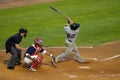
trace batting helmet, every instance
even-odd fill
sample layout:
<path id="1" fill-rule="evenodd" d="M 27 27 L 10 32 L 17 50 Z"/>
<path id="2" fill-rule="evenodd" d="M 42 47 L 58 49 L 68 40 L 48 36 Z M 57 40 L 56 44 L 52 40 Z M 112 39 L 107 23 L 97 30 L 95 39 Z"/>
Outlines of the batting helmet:
<path id="1" fill-rule="evenodd" d="M 71 30 L 77 30 L 80 26 L 80 24 L 76 23 L 72 23 L 70 26 Z"/>
<path id="2" fill-rule="evenodd" d="M 41 48 L 43 45 L 43 40 L 40 38 L 36 38 L 34 41 L 35 46 L 36 45 L 39 45 Z"/>

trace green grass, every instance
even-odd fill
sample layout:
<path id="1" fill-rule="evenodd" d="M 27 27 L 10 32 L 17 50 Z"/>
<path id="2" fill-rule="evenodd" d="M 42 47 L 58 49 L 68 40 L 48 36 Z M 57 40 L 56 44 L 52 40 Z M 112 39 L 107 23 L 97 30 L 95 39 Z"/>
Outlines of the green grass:
<path id="1" fill-rule="evenodd" d="M 73 0 L 60 0 L 62 1 L 48 3 L 44 4 L 40 4 L 28 6 L 20 7 L 5 9 L 1 9 L 0 12 L 0 49 L 4 49 L 4 44 L 7 38 L 9 37 L 18 31 L 18 29 L 22 27 L 28 29 L 29 32 L 27 38 L 25 39 L 23 39 L 23 41 L 21 44 L 22 46 L 27 47 L 32 44 L 33 44 L 33 40 L 37 37 L 42 37 L 44 41 L 44 45 L 47 46 L 65 46 L 64 43 L 65 35 L 63 27 L 66 22 L 66 20 L 61 16 L 52 11 L 49 7 L 51 5 L 53 5 L 58 9 L 65 14 L 69 16 L 73 19 L 73 21 L 77 22 L 81 24 L 81 30 L 78 36 L 77 41 L 77 46 L 97 46 L 104 43 L 113 41 L 120 40 L 120 4 L 120 0 Z"/>

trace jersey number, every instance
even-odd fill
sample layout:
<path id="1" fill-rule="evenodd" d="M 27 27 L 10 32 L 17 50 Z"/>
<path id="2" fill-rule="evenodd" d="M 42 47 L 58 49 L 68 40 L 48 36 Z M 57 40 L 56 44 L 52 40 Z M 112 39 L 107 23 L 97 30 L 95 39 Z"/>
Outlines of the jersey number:
<path id="1" fill-rule="evenodd" d="M 67 38 L 75 38 L 75 34 L 73 34 L 67 33 Z"/>

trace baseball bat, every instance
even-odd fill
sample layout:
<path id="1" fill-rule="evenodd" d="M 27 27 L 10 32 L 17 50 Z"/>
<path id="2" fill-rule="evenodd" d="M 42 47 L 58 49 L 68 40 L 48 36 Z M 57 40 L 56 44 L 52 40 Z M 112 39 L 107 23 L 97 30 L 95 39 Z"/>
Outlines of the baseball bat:
<path id="1" fill-rule="evenodd" d="M 52 6 L 50 6 L 50 10 L 51 9 L 62 16 L 66 18 L 67 18 L 66 15 L 65 15 L 54 7 Z"/>

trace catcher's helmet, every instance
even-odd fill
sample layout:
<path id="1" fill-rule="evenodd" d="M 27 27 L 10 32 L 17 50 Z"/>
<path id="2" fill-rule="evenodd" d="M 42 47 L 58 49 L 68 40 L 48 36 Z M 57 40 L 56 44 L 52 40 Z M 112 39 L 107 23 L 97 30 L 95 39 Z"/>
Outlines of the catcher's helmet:
<path id="1" fill-rule="evenodd" d="M 70 26 L 71 30 L 77 30 L 80 26 L 80 24 L 76 23 L 72 23 Z"/>
<path id="2" fill-rule="evenodd" d="M 40 38 L 36 38 L 34 41 L 35 46 L 36 45 L 39 45 L 41 48 L 43 44 L 43 40 Z"/>

